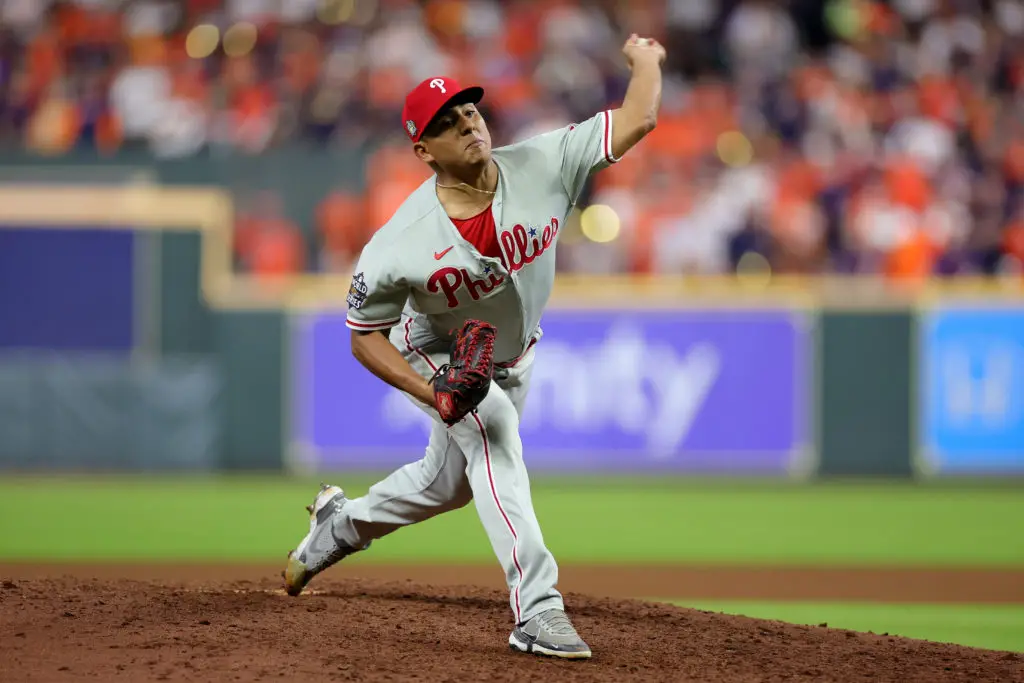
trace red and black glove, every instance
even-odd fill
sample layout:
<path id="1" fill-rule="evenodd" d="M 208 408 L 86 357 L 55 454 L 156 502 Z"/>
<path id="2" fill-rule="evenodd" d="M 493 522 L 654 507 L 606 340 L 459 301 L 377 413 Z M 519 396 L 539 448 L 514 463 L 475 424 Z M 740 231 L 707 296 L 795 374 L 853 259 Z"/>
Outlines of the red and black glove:
<path id="1" fill-rule="evenodd" d="M 449 426 L 457 423 L 476 408 L 487 395 L 494 372 L 493 351 L 496 328 L 488 323 L 472 319 L 466 321 L 453 340 L 449 363 L 442 366 L 436 371 L 430 381 L 434 389 L 435 406 L 442 420 Z"/>

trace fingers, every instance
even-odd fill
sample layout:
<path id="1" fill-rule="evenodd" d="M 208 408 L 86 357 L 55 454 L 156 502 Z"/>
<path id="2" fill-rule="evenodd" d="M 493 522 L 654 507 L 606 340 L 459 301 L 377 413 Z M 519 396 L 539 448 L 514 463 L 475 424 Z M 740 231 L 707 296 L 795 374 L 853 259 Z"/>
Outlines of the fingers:
<path id="1" fill-rule="evenodd" d="M 644 38 L 635 33 L 631 33 L 626 43 L 627 46 L 633 45 L 643 47 L 660 47 L 658 41 L 652 38 Z"/>
<path id="2" fill-rule="evenodd" d="M 633 59 L 640 53 L 634 50 L 638 49 L 647 54 L 655 54 L 658 56 L 659 64 L 663 63 L 666 57 L 666 50 L 656 39 L 639 37 L 636 33 L 632 33 L 623 48 L 624 53 L 630 66 L 632 67 Z"/>

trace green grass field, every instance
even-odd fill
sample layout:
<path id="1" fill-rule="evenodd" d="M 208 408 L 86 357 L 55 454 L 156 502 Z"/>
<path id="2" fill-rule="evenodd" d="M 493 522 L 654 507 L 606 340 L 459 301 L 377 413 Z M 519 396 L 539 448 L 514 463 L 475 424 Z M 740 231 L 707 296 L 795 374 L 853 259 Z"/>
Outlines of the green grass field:
<path id="1" fill-rule="evenodd" d="M 535 506 L 548 542 L 564 562 L 688 562 L 746 564 L 801 564 L 971 566 L 1024 566 L 1024 489 L 1013 487 L 953 488 L 946 486 L 824 484 L 802 485 L 668 481 L 547 479 L 533 483 Z M 302 510 L 316 490 L 316 482 L 276 478 L 9 478 L 0 481 L 0 559 L 279 560 L 282 548 L 290 547 L 305 531 L 306 517 Z M 385 562 L 492 562 L 491 551 L 472 506 L 409 528 L 378 542 L 370 560 Z M 350 496 L 364 493 L 372 479 L 341 477 Z"/>
<path id="2" fill-rule="evenodd" d="M 994 649 L 1024 651 L 1024 605 L 937 605 L 903 604 L 736 601 L 716 601 L 704 602 L 671 600 L 673 604 L 717 612 L 810 625 L 826 624 L 831 627 L 893 635 Z"/>
<path id="3" fill-rule="evenodd" d="M 972 566 L 1024 567 L 1024 489 L 1016 486 L 879 484 L 799 484 L 674 480 L 550 478 L 533 482 L 535 504 L 547 541 L 562 563 L 680 563 L 943 567 Z M 275 561 L 304 534 L 307 519 L 302 509 L 316 491 L 316 482 L 279 478 L 227 477 L 195 478 L 170 477 L 16 477 L 0 480 L 0 561 L 142 560 L 165 561 Z M 912 606 L 718 602 L 701 608 L 807 623 L 816 623 L 1005 649 L 1024 650 L 1024 606 Z M 359 562 L 457 563 L 493 563 L 492 552 L 471 506 L 402 531 L 378 542 Z M 365 491 L 372 478 L 333 477 L 355 496 Z"/>

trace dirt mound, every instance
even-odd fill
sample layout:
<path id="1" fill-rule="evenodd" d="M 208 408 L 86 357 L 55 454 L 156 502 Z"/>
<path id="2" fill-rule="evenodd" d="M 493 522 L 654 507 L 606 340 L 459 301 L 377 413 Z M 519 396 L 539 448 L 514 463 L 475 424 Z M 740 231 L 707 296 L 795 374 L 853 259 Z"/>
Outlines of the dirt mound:
<path id="1" fill-rule="evenodd" d="M 571 594 L 566 596 L 575 624 L 596 652 L 593 660 L 581 662 L 550 661 L 510 652 L 507 645 L 511 614 L 503 592 L 477 587 L 441 587 L 321 577 L 311 594 L 289 599 L 272 581 L 199 581 L 183 582 L 66 578 L 9 579 L 0 582 L 0 679 L 14 681 L 113 680 L 261 681 L 378 680 L 464 681 L 503 680 L 520 682 L 549 676 L 568 681 L 656 680 L 667 681 L 1024 681 L 1023 655 L 736 617 L 639 602 Z"/>

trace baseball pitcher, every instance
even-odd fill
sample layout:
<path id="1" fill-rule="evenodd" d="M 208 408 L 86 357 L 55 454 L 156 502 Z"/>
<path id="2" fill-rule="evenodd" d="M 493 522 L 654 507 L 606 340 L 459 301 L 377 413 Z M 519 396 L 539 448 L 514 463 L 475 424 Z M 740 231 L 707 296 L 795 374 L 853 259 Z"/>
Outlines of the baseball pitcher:
<path id="1" fill-rule="evenodd" d="M 296 596 L 315 575 L 388 533 L 474 502 L 497 559 L 504 568 L 514 620 L 508 644 L 516 651 L 566 658 L 589 658 L 592 653 L 565 614 L 555 559 L 545 544 L 532 503 L 519 426 L 541 329 L 539 323 L 555 278 L 555 251 L 562 228 L 589 175 L 615 162 L 654 128 L 660 103 L 665 49 L 655 41 L 631 36 L 622 49 L 632 75 L 621 108 L 601 112 L 586 121 L 493 150 L 488 129 L 476 106 L 485 94 L 480 87 L 463 88 L 450 77 L 425 79 L 406 98 L 402 123 L 417 157 L 432 168 L 435 175 L 413 192 L 362 250 L 347 298 L 352 354 L 371 372 L 401 392 L 435 419 L 424 458 L 398 469 L 358 499 L 348 499 L 339 487 L 323 485 L 310 506 L 310 531 L 290 554 L 284 573 L 286 592 Z"/>

